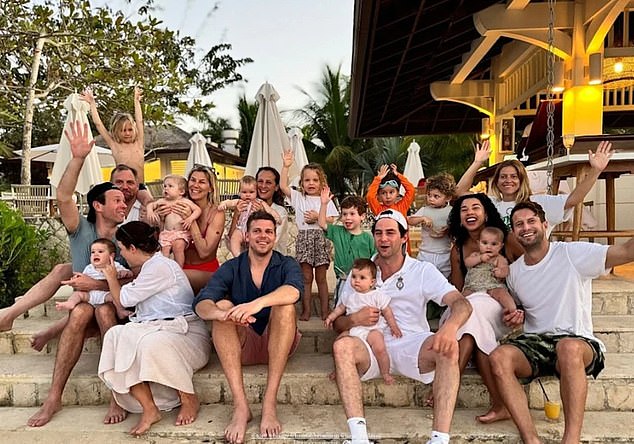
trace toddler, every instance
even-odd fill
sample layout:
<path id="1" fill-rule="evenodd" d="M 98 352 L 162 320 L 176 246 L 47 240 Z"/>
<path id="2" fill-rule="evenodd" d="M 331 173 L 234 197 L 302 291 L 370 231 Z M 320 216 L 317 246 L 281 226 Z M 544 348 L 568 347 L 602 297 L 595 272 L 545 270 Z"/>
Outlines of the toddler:
<path id="1" fill-rule="evenodd" d="M 421 238 L 422 242 L 417 256 L 418 260 L 430 262 L 448 279 L 451 269 L 450 260 L 451 240 L 447 232 L 447 220 L 452 207 L 448 204 L 454 196 L 456 186 L 454 178 L 446 172 L 430 177 L 426 182 L 426 191 L 427 205 L 422 207 L 412 216 L 408 217 L 408 225 L 421 225 Z"/>
<path id="2" fill-rule="evenodd" d="M 377 360 L 382 377 L 387 384 L 391 384 L 395 381 L 390 372 L 390 361 L 385 345 L 383 333 L 387 324 L 393 337 L 401 338 L 402 334 L 397 324 L 392 310 L 389 306 L 390 300 L 389 296 L 373 288 L 376 282 L 376 266 L 371 259 L 355 259 L 350 275 L 350 280 L 353 291 L 344 292 L 340 302 L 324 321 L 327 328 L 332 328 L 332 324 L 336 318 L 344 314 L 349 315 L 358 311 L 367 306 L 377 308 L 382 311 L 378 321 L 374 326 L 357 326 L 341 334 L 340 337 L 347 335 L 358 337 L 369 344 Z"/>
<path id="3" fill-rule="evenodd" d="M 224 200 L 218 206 L 218 210 L 223 211 L 230 208 L 239 210 L 239 206 L 244 206 L 244 209 L 240 210 L 239 215 L 235 229 L 229 235 L 229 249 L 233 256 L 236 257 L 246 250 L 245 239 L 245 234 L 247 231 L 247 221 L 250 214 L 254 212 L 253 202 L 257 200 L 264 210 L 274 217 L 278 226 L 282 223 L 281 216 L 264 201 L 257 198 L 257 182 L 254 176 L 244 175 L 240 181 L 239 199 Z M 242 203 L 247 205 L 240 205 Z"/>
<path id="4" fill-rule="evenodd" d="M 192 237 L 188 230 L 191 225 L 201 214 L 201 210 L 199 206 L 185 197 L 187 186 L 187 181 L 184 177 L 177 175 L 167 175 L 163 181 L 163 198 L 157 200 L 147 205 L 147 219 L 154 223 L 158 223 L 160 227 L 159 242 L 162 254 L 169 257 L 171 251 L 175 260 L 182 268 L 185 260 L 185 250 Z M 190 208 L 192 212 L 190 216 L 184 219 L 175 212 L 170 212 L 161 217 L 156 211 L 159 206 L 166 208 L 172 208 L 175 203 L 183 202 Z"/>
<path id="5" fill-rule="evenodd" d="M 407 217 L 407 213 L 415 198 L 415 188 L 408 179 L 397 171 L 397 166 L 393 164 L 388 167 L 388 165 L 382 165 L 379 169 L 378 174 L 374 179 L 368 188 L 366 198 L 371 211 L 376 215 L 387 209 L 393 209 L 398 211 Z M 399 193 L 401 184 L 405 189 L 405 195 L 401 197 Z"/>
<path id="6" fill-rule="evenodd" d="M 503 306 L 505 312 L 514 312 L 517 307 L 504 282 L 509 272 L 509 264 L 505 257 L 500 254 L 503 247 L 504 235 L 503 231 L 496 227 L 486 227 L 481 230 L 479 241 L 479 252 L 476 252 L 465 258 L 464 262 L 468 270 L 464 280 L 463 295 L 467 296 L 476 292 L 486 292 Z"/>
<path id="7" fill-rule="evenodd" d="M 130 278 L 133 277 L 133 273 L 114 260 L 116 251 L 114 243 L 110 239 L 100 238 L 92 242 L 90 252 L 90 264 L 86 266 L 83 272 L 87 276 L 97 280 L 106 280 L 103 270 L 112 260 L 116 269 L 118 279 Z M 87 302 L 94 306 L 106 303 L 112 303 L 115 305 L 118 317 L 123 319 L 129 316 L 131 312 L 115 304 L 109 291 L 97 290 L 92 290 L 88 292 L 80 291 L 75 290 L 71 295 L 68 300 L 56 303 L 56 309 L 70 311 L 77 305 L 82 302 Z"/>
<path id="8" fill-rule="evenodd" d="M 296 259 L 300 264 L 304 279 L 303 310 L 299 320 L 306 321 L 311 317 L 312 301 L 312 283 L 314 275 L 318 290 L 322 321 L 329 313 L 328 294 L 328 286 L 326 276 L 330 261 L 330 245 L 318 223 L 318 214 L 321 203 L 320 196 L 323 188 L 327 185 L 326 176 L 320 164 L 310 163 L 302 168 L 300 175 L 300 192 L 289 187 L 288 171 L 294 160 L 292 151 L 288 150 L 283 153 L 283 166 L 281 172 L 280 190 L 290 199 L 291 204 L 295 210 L 296 222 L 298 229 L 298 233 L 296 241 Z M 327 222 L 332 223 L 339 213 L 331 201 L 327 206 L 326 212 Z"/>

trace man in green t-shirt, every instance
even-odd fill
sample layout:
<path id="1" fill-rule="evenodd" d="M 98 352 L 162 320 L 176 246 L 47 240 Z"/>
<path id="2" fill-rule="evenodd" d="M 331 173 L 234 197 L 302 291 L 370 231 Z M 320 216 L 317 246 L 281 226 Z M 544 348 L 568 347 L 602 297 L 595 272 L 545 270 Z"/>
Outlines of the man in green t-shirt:
<path id="1" fill-rule="evenodd" d="M 367 205 L 364 199 L 358 196 L 348 196 L 341 203 L 341 219 L 342 225 L 327 224 L 327 206 L 331 199 L 330 189 L 327 185 L 321 192 L 321 203 L 318 221 L 319 225 L 325 231 L 325 236 L 333 242 L 335 251 L 334 258 L 334 269 L 337 279 L 337 284 L 334 294 L 334 302 L 337 302 L 341 285 L 345 280 L 352 267 L 353 261 L 358 258 L 370 258 L 376 251 L 372 234 L 363 231 L 361 224 L 366 214 Z"/>

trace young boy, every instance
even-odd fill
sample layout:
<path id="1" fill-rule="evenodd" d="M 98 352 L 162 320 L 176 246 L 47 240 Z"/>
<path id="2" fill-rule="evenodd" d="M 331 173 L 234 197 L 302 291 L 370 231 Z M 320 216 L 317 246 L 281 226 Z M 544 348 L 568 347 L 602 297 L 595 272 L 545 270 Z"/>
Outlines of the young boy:
<path id="1" fill-rule="evenodd" d="M 366 214 L 367 208 L 363 198 L 356 196 L 346 197 L 341 204 L 341 221 L 343 225 L 327 224 L 327 212 L 328 204 L 331 200 L 330 190 L 327 185 L 321 192 L 321 203 L 318 218 L 318 224 L 325 232 L 325 236 L 333 242 L 334 248 L 334 269 L 337 280 L 337 284 L 334 294 L 334 304 L 336 305 L 342 285 L 345 281 L 355 259 L 360 258 L 370 258 L 376 251 L 373 238 L 371 234 L 363 231 L 361 224 Z"/>
<path id="2" fill-rule="evenodd" d="M 360 258 L 354 261 L 350 275 L 351 286 L 353 291 L 349 291 L 344 294 L 341 301 L 324 321 L 326 328 L 330 328 L 337 317 L 346 314 L 352 314 L 367 306 L 378 308 L 381 312 L 378 322 L 371 326 L 355 326 L 348 332 L 344 332 L 340 336 L 350 335 L 367 341 L 377 359 L 381 374 L 386 384 L 393 384 L 394 379 L 390 373 L 390 359 L 385 346 L 384 332 L 388 326 L 392 335 L 397 338 L 403 336 L 397 324 L 392 310 L 389 305 L 390 297 L 374 288 L 376 281 L 376 266 L 372 260 Z"/>
<path id="3" fill-rule="evenodd" d="M 417 256 L 418 260 L 430 262 L 448 279 L 451 270 L 450 261 L 451 241 L 447 233 L 447 219 L 452 207 L 448 204 L 454 196 L 456 186 L 454 178 L 445 172 L 428 178 L 426 185 L 427 206 L 423 206 L 412 216 L 408 217 L 408 225 L 421 225 L 421 236 L 422 242 Z"/>
<path id="4" fill-rule="evenodd" d="M 86 266 L 83 272 L 87 276 L 97 280 L 106 280 L 103 270 L 106 266 L 110 264 L 111 259 L 114 260 L 116 250 L 114 244 L 110 239 L 100 238 L 91 243 L 90 264 Z M 94 306 L 110 302 L 114 304 L 113 299 L 109 291 L 97 290 L 92 290 L 88 292 L 80 291 L 74 291 L 67 301 L 56 303 L 56 309 L 70 311 L 81 302 L 87 302 Z M 118 279 L 129 278 L 133 276 L 132 272 L 115 261 L 114 264 L 117 271 L 117 275 Z M 119 307 L 115 304 L 117 310 L 117 314 L 120 319 L 127 318 L 132 312 Z"/>
<path id="5" fill-rule="evenodd" d="M 192 223 L 201 215 L 201 211 L 200 207 L 185 197 L 187 186 L 187 181 L 184 177 L 177 175 L 167 175 L 163 181 L 164 197 L 153 202 L 147 205 L 147 216 L 148 220 L 160 224 L 161 231 L 159 237 L 159 241 L 163 255 L 169 257 L 171 251 L 175 260 L 182 268 L 185 260 L 185 250 L 191 238 L 191 236 L 188 230 Z M 154 211 L 160 206 L 166 206 L 170 208 L 177 202 L 184 202 L 188 205 L 192 212 L 190 216 L 184 219 L 173 211 L 162 217 Z"/>

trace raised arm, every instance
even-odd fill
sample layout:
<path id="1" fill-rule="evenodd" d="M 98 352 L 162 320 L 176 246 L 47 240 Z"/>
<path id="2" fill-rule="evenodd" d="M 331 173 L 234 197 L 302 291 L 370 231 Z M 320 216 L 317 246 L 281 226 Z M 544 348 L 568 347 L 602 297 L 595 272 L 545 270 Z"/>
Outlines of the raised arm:
<path id="1" fill-rule="evenodd" d="M 289 179 L 288 175 L 290 166 L 293 164 L 294 158 L 293 152 L 289 149 L 284 151 L 282 155 L 283 161 L 283 165 L 280 174 L 280 189 L 285 196 L 290 197 L 291 191 L 289 184 Z"/>
<path id="2" fill-rule="evenodd" d="M 329 186 L 325 185 L 321 191 L 320 200 L 320 208 L 318 216 L 318 224 L 325 232 L 328 228 L 328 224 L 327 211 L 328 204 L 331 200 L 331 195 Z"/>
<path id="3" fill-rule="evenodd" d="M 141 89 L 137 86 L 135 86 L 134 91 L 134 103 L 135 119 L 137 130 L 137 142 L 144 150 L 144 126 L 142 110 L 141 101 L 143 97 Z"/>
<path id="4" fill-rule="evenodd" d="M 60 214 L 62 222 L 69 233 L 75 232 L 79 224 L 79 211 L 72 198 L 77 184 L 79 175 L 85 160 L 95 143 L 93 139 L 89 141 L 89 136 L 90 129 L 88 123 L 82 125 L 79 121 L 71 122 L 70 131 L 64 130 L 65 135 L 69 141 L 72 157 L 65 170 L 62 176 L 56 191 L 57 204 Z"/>
<path id="5" fill-rule="evenodd" d="M 489 159 L 491 152 L 488 140 L 485 140 L 481 145 L 477 145 L 474 157 L 474 161 L 472 163 L 462 176 L 456 186 L 456 196 L 458 197 L 468 193 L 470 188 L 473 186 L 473 182 L 478 171 L 481 167 L 483 163 Z"/>
<path id="6" fill-rule="evenodd" d="M 582 202 L 600 175 L 607 166 L 613 153 L 611 143 L 607 141 L 602 141 L 598 145 L 595 154 L 589 149 L 589 157 L 590 171 L 586 174 L 585 178 L 578 183 L 565 202 L 564 209 L 571 208 Z"/>
<path id="7" fill-rule="evenodd" d="M 370 210 L 376 215 L 380 212 L 381 204 L 378 200 L 377 196 L 379 188 L 381 181 L 389 171 L 388 165 L 382 165 L 379 169 L 377 175 L 370 184 L 367 191 L 366 195 L 366 199 L 368 203 Z"/>
<path id="8" fill-rule="evenodd" d="M 608 248 L 605 267 L 610 268 L 630 262 L 634 262 L 634 238 L 630 238 L 627 242 L 623 244 L 613 245 Z"/>
<path id="9" fill-rule="evenodd" d="M 95 98 L 91 89 L 87 88 L 81 95 L 81 99 L 87 102 L 90 106 L 90 110 L 92 119 L 98 132 L 104 139 L 107 145 L 112 148 L 114 146 L 115 142 L 110 133 L 103 123 L 98 112 Z"/>
<path id="10" fill-rule="evenodd" d="M 416 191 L 415 187 L 407 178 L 407 177 L 397 171 L 396 165 L 392 165 L 391 167 L 396 176 L 398 177 L 401 182 L 401 185 L 405 188 L 405 193 L 401 200 L 405 202 L 407 207 L 411 206 L 415 199 Z"/>

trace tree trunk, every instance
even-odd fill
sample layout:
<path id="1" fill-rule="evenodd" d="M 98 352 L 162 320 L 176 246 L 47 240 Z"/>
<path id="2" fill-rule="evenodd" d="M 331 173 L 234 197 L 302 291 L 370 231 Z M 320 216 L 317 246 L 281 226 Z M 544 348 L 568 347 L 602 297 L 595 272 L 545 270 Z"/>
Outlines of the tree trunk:
<path id="1" fill-rule="evenodd" d="M 31 70 L 31 75 L 29 81 L 25 110 L 25 119 L 23 129 L 22 156 L 21 177 L 21 184 L 31 184 L 31 155 L 32 129 L 34 112 L 35 88 L 39 72 L 42 51 L 45 43 L 46 38 L 40 37 L 37 41 L 34 49 Z"/>

